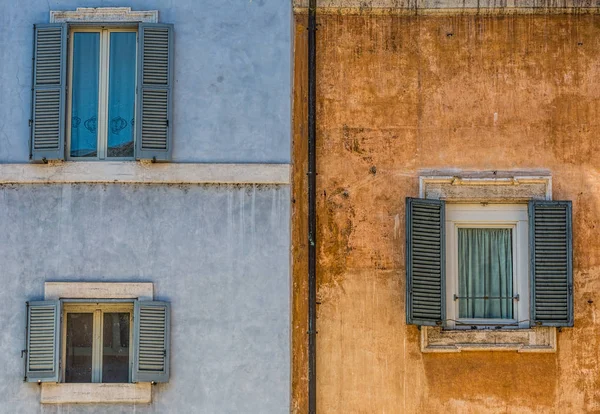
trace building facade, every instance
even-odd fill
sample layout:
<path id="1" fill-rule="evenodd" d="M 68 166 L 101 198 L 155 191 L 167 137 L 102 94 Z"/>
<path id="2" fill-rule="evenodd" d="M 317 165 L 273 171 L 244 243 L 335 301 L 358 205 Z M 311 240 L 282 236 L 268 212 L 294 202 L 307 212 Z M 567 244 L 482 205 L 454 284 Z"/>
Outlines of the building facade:
<path id="1" fill-rule="evenodd" d="M 4 235 L 0 249 L 3 341 L 7 352 L 2 371 L 2 412 L 205 412 L 287 412 L 289 405 L 290 350 L 289 319 L 289 214 L 291 3 L 276 1 L 233 2 L 155 1 L 33 1 L 0 3 L 0 76 L 3 85 L 0 112 L 0 226 Z"/>
<path id="2" fill-rule="evenodd" d="M 598 122 L 600 89 L 597 80 L 600 72 L 598 4 L 594 2 L 374 1 L 321 1 L 317 7 L 316 112 L 317 314 L 316 381 L 318 413 L 417 412 L 421 413 L 594 412 L 600 410 L 597 304 L 600 279 L 597 225 L 600 220 Z M 297 414 L 308 411 L 307 282 L 307 76 L 307 2 L 296 2 L 295 19 L 292 247 L 293 259 L 292 343 L 293 347 L 292 408 Z M 493 270 L 513 285 L 496 294 L 492 288 L 465 290 L 462 278 L 474 275 L 463 269 L 465 247 L 457 242 L 468 239 L 481 230 L 509 244 L 502 254 L 500 241 L 495 254 L 508 270 Z M 506 307 L 480 309 L 473 304 L 500 299 Z"/>

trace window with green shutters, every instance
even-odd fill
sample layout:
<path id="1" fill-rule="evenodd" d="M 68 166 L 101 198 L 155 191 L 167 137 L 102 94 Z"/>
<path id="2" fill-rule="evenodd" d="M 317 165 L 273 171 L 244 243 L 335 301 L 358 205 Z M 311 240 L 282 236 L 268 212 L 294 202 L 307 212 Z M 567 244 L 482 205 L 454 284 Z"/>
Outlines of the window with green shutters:
<path id="1" fill-rule="evenodd" d="M 39 24 L 34 26 L 33 75 L 30 150 L 30 158 L 37 161 L 60 160 L 122 160 L 145 159 L 167 162 L 171 158 L 172 144 L 173 26 L 169 24 L 147 23 L 130 23 L 101 25 L 95 26 L 60 23 L 56 24 Z"/>
<path id="2" fill-rule="evenodd" d="M 168 302 L 154 301 L 120 301 L 106 302 L 106 298 L 94 301 L 77 301 L 61 300 L 28 302 L 27 309 L 26 370 L 25 379 L 29 382 L 106 383 L 169 382 L 170 307 Z"/>
<path id="3" fill-rule="evenodd" d="M 532 326 L 573 326 L 572 251 L 571 203 L 567 201 L 531 201 L 527 204 L 471 204 L 449 203 L 439 200 L 407 198 L 406 207 L 406 315 L 408 324 L 439 326 L 451 329 L 479 329 L 524 328 Z"/>

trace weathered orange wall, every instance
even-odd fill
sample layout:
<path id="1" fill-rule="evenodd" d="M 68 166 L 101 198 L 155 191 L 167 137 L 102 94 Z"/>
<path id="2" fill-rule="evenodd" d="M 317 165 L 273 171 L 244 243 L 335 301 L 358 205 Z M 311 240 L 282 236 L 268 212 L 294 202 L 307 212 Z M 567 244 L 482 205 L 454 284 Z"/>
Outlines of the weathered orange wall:
<path id="1" fill-rule="evenodd" d="M 600 15 L 434 15 L 321 13 L 318 22 L 318 312 L 318 413 L 481 412 L 600 412 L 600 130 Z M 418 177 L 422 169 L 497 170 L 547 169 L 553 176 L 553 198 L 573 200 L 575 327 L 560 331 L 557 354 L 492 353 L 421 354 L 418 328 L 405 325 L 404 198 L 418 195 Z M 294 96 L 293 325 L 293 412 L 306 411 L 306 15 L 296 15 Z"/>

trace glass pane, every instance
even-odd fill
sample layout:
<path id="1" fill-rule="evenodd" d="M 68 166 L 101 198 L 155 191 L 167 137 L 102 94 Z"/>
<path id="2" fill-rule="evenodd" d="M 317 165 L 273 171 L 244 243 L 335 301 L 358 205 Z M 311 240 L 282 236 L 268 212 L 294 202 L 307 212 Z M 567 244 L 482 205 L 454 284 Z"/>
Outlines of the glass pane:
<path id="1" fill-rule="evenodd" d="M 103 330 L 103 341 L 102 382 L 107 383 L 125 383 L 129 382 L 129 355 L 130 313 L 104 313 Z"/>
<path id="2" fill-rule="evenodd" d="M 72 382 L 83 383 L 92 381 L 92 354 L 93 332 L 93 313 L 67 313 L 67 320 L 66 356 L 65 375 L 65 382 Z"/>
<path id="3" fill-rule="evenodd" d="M 513 274 L 512 229 L 486 228 L 458 228 L 459 301 L 459 318 L 490 318 L 513 319 Z"/>
<path id="4" fill-rule="evenodd" d="M 136 32 L 112 32 L 110 36 L 110 54 L 108 112 L 108 144 L 107 157 L 133 157 L 134 151 L 133 145 L 135 93 L 136 43 Z"/>
<path id="5" fill-rule="evenodd" d="M 81 33 L 75 32 L 73 38 L 73 61 L 72 84 L 71 131 L 71 146 L 70 153 L 71 157 L 97 157 L 98 104 L 99 58 L 100 33 Z"/>

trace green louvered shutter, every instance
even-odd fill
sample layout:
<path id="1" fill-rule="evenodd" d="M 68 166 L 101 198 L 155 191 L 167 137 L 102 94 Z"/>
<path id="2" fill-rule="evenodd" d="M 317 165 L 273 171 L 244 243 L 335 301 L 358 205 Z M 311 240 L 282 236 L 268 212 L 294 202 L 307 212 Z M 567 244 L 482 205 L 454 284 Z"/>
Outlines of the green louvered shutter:
<path id="1" fill-rule="evenodd" d="M 26 380 L 29 382 L 58 382 L 59 378 L 59 347 L 60 325 L 60 301 L 36 301 L 28 303 L 27 311 L 27 345 Z"/>
<path id="2" fill-rule="evenodd" d="M 441 325 L 445 319 L 445 249 L 444 232 L 445 202 L 440 200 L 434 200 L 406 198 L 406 312 L 407 324 L 426 325 Z"/>
<path id="3" fill-rule="evenodd" d="M 133 382 L 167 382 L 169 378 L 169 364 L 170 306 L 168 302 L 152 301 L 139 301 L 135 302 L 134 317 L 134 357 Z"/>
<path id="4" fill-rule="evenodd" d="M 65 112 L 66 78 L 66 58 L 67 24 L 36 24 L 34 28 L 33 85 L 32 90 L 32 112 L 30 146 L 30 157 L 34 160 L 64 160 Z"/>
<path id="5" fill-rule="evenodd" d="M 531 297 L 531 320 L 535 325 L 552 326 L 573 326 L 572 263 L 572 206 L 570 201 L 530 201 L 529 204 Z"/>
<path id="6" fill-rule="evenodd" d="M 138 112 L 137 119 L 141 121 L 137 124 L 136 159 L 154 159 L 160 161 L 167 161 L 171 159 L 172 145 L 172 100 L 171 96 L 173 72 L 173 24 L 155 24 L 143 23 L 139 25 L 138 92 Z"/>

